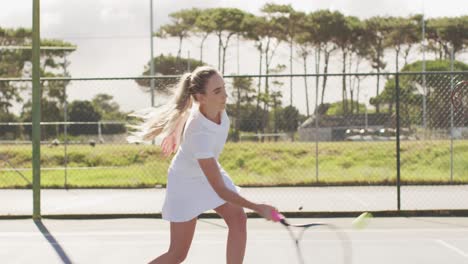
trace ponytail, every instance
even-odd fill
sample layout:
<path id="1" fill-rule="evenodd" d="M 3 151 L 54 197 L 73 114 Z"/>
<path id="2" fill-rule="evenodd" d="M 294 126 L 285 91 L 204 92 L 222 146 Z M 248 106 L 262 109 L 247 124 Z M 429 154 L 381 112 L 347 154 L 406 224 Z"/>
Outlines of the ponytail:
<path id="1" fill-rule="evenodd" d="M 189 111 L 192 105 L 192 98 L 189 90 L 190 84 L 191 74 L 189 73 L 183 75 L 176 87 L 172 100 L 168 104 L 155 108 L 145 109 L 131 114 L 129 115 L 143 120 L 142 124 L 135 126 L 129 126 L 132 128 L 137 130 L 126 139 L 130 142 L 146 141 L 155 140 L 158 145 L 164 138 L 175 130 L 177 126 L 183 126 L 188 118 Z"/>
<path id="2" fill-rule="evenodd" d="M 196 99 L 194 95 L 198 93 L 201 94 L 205 93 L 205 86 L 211 76 L 220 73 L 215 69 L 208 66 L 202 66 L 197 68 L 191 73 L 184 74 L 177 85 L 171 101 L 167 104 L 157 108 L 148 108 L 129 115 L 135 117 L 142 119 L 143 123 L 139 125 L 129 127 L 136 130 L 127 139 L 128 143 L 155 140 L 157 144 L 161 143 L 165 137 L 176 131 L 181 138 L 183 128 L 188 118 L 193 101 Z"/>

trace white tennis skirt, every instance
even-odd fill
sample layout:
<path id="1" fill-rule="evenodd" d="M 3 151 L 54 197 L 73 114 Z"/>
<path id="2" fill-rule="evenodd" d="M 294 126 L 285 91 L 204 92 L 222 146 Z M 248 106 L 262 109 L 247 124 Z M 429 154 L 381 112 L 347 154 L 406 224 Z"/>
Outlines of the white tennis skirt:
<path id="1" fill-rule="evenodd" d="M 211 186 L 205 176 L 199 176 L 189 177 L 169 171 L 166 191 L 166 195 L 162 210 L 162 218 L 171 222 L 184 222 L 189 221 L 206 211 L 216 208 L 227 202 L 220 198 Z M 228 174 L 221 168 L 221 174 L 227 188 L 239 194 L 240 188 L 235 186 Z"/>

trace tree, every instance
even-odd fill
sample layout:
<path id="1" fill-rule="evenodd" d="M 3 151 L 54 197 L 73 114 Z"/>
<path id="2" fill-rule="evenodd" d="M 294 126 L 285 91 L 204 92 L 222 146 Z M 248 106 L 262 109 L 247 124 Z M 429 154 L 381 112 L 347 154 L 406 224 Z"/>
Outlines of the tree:
<path id="1" fill-rule="evenodd" d="M 364 38 L 367 43 L 369 43 L 369 49 L 368 58 L 371 63 L 371 67 L 377 71 L 377 81 L 376 88 L 377 96 L 380 92 L 380 74 L 381 70 L 385 69 L 386 63 L 384 60 L 384 52 L 387 47 L 387 42 L 385 42 L 386 36 L 390 33 L 392 29 L 388 26 L 390 18 L 386 17 L 371 17 L 365 21 L 365 33 Z M 376 112 L 379 113 L 380 109 L 378 102 L 376 105 Z"/>
<path id="2" fill-rule="evenodd" d="M 75 100 L 70 105 L 70 109 L 69 116 L 71 122 L 97 122 L 101 120 L 101 114 L 96 110 L 91 102 L 86 100 L 85 101 Z M 70 125 L 69 133 L 73 135 L 92 134 L 98 134 L 98 128 L 97 124 L 93 124 L 87 125 Z"/>
<path id="3" fill-rule="evenodd" d="M 360 67 L 363 60 L 369 56 L 370 51 L 370 47 L 364 36 L 365 35 L 363 27 L 359 35 L 359 41 L 354 42 L 351 44 L 349 60 L 349 72 L 353 72 L 358 73 L 360 72 Z M 367 77 L 369 77 L 365 75 L 350 75 L 349 78 L 350 102 L 351 102 L 351 113 L 359 113 L 361 109 L 358 105 L 353 105 L 354 99 L 354 91 L 357 91 L 356 98 L 357 98 L 356 102 L 358 102 L 360 95 L 361 81 Z M 354 30 L 359 30 L 358 28 Z"/>
<path id="4" fill-rule="evenodd" d="M 240 112 L 239 125 L 239 131 L 248 132 L 252 132 L 257 133 L 256 126 L 256 122 L 259 122 L 259 126 L 266 126 L 265 120 L 261 119 L 262 120 L 257 120 L 257 109 L 255 105 L 245 104 L 241 104 L 239 114 Z M 236 105 L 230 104 L 225 108 L 229 116 L 236 116 Z M 259 116 L 263 116 L 268 113 L 263 113 L 262 109 Z"/>
<path id="5" fill-rule="evenodd" d="M 289 132 L 293 132 L 297 131 L 297 129 L 302 118 L 298 110 L 298 109 L 293 106 L 285 106 L 287 107 L 281 109 L 278 120 L 279 120 L 278 126 L 281 131 Z"/>
<path id="6" fill-rule="evenodd" d="M 402 48 L 406 45 L 405 56 L 407 57 L 410 49 L 413 44 L 419 42 L 420 38 L 419 34 L 418 25 L 420 17 L 416 16 L 414 19 L 410 19 L 399 17 L 388 18 L 388 26 L 392 29 L 387 35 L 385 39 L 385 46 L 389 47 L 393 47 L 395 51 L 395 63 L 396 67 L 395 72 L 399 72 L 399 59 Z M 393 107 L 393 104 L 390 104 L 390 107 Z M 406 57 L 405 59 L 405 65 L 406 63 Z M 389 110 L 392 112 L 392 109 Z"/>
<path id="7" fill-rule="evenodd" d="M 259 52 L 259 75 L 263 74 L 262 70 L 262 66 L 264 47 L 263 48 L 262 38 L 257 35 L 257 32 L 261 29 L 267 29 L 266 23 L 266 19 L 249 14 L 245 18 L 245 25 L 243 34 L 244 38 L 255 41 L 255 46 Z M 256 115 L 254 119 L 255 125 L 255 132 L 258 133 L 258 129 L 261 127 L 259 123 L 260 121 L 259 117 L 261 96 L 261 82 L 262 78 L 259 77 L 258 79 L 256 101 L 256 109 L 255 113 Z"/>
<path id="8" fill-rule="evenodd" d="M 69 48 L 65 50 L 44 50 L 41 54 L 41 62 L 43 59 L 43 64 L 41 67 L 41 76 L 48 78 L 59 77 L 70 77 L 67 67 L 69 66 L 70 62 L 65 58 L 77 49 L 70 43 L 60 40 L 47 40 L 41 41 L 41 46 L 51 46 Z M 65 91 L 66 87 L 69 83 L 69 81 L 41 81 L 42 93 L 42 98 L 46 98 L 49 100 L 56 101 L 62 109 L 65 102 Z"/>
<path id="9" fill-rule="evenodd" d="M 233 94 L 234 101 L 236 105 L 235 108 L 235 112 L 234 116 L 236 117 L 235 122 L 234 135 L 234 140 L 237 141 L 240 132 L 241 120 L 241 110 L 242 112 L 241 105 L 244 104 L 251 105 L 252 101 L 256 98 L 251 94 L 256 92 L 253 86 L 253 79 L 251 78 L 238 77 L 234 77 L 233 82 Z"/>
<path id="10" fill-rule="evenodd" d="M 351 53 L 352 49 L 352 43 L 359 41 L 361 37 L 360 20 L 356 17 L 347 17 L 341 16 L 337 18 L 337 29 L 339 34 L 336 35 L 335 40 L 336 45 L 341 49 L 342 53 L 342 74 L 343 72 L 342 81 L 342 98 L 343 114 L 347 115 L 349 110 L 348 107 L 348 101 L 346 91 L 346 75 L 343 75 L 346 73 L 347 61 L 347 56 Z"/>
<path id="11" fill-rule="evenodd" d="M 281 33 L 289 45 L 289 66 L 290 74 L 293 75 L 293 49 L 297 36 L 300 32 L 300 26 L 304 21 L 305 13 L 295 11 L 290 4 L 286 5 L 281 5 L 269 3 L 264 6 L 263 11 L 273 15 L 273 18 L 277 24 L 281 26 L 282 31 Z M 290 77 L 290 105 L 294 104 L 293 103 L 293 88 L 292 81 L 293 77 Z"/>
<path id="12" fill-rule="evenodd" d="M 297 33 L 295 37 L 295 41 L 298 46 L 298 55 L 302 58 L 304 74 L 307 74 L 307 66 L 308 64 L 307 59 L 310 54 L 310 50 L 311 46 L 316 45 L 315 37 L 317 36 L 316 32 L 317 32 L 318 25 L 313 23 L 310 18 L 306 16 L 301 21 L 298 34 Z M 309 104 L 308 85 L 306 76 L 304 76 L 304 82 L 306 109 L 307 116 L 310 116 Z M 291 96 L 292 99 L 292 93 Z"/>
<path id="13" fill-rule="evenodd" d="M 62 109 L 58 102 L 45 99 L 41 100 L 41 122 L 56 122 L 62 120 L 64 118 Z M 57 126 L 50 125 L 41 126 L 41 138 L 44 139 L 57 138 L 62 131 L 63 133 L 63 126 L 55 125 Z M 28 102 L 23 105 L 21 116 L 21 120 L 24 122 L 32 122 L 32 101 L 28 99 Z M 26 126 L 24 130 L 25 134 L 32 135 L 32 126 Z"/>
<path id="14" fill-rule="evenodd" d="M 201 16 L 202 12 L 205 13 L 206 11 L 204 10 L 199 12 L 201 13 L 197 16 L 197 19 L 195 23 L 194 31 L 196 35 L 201 35 L 200 50 L 200 58 L 199 60 L 201 64 L 203 61 L 203 50 L 204 44 L 208 36 L 212 34 L 215 28 L 214 24 L 209 22 L 209 17 L 207 16 Z"/>
<path id="15" fill-rule="evenodd" d="M 92 100 L 91 102 L 94 108 L 101 116 L 101 120 L 108 121 L 125 121 L 127 114 L 120 111 L 120 106 L 113 100 L 113 96 L 106 94 L 97 94 Z M 104 124 L 102 127 L 102 134 L 113 134 L 122 133 L 126 131 L 125 125 L 121 124 Z"/>
<path id="16" fill-rule="evenodd" d="M 453 48 L 454 57 L 468 47 L 468 16 L 460 16 L 462 17 L 444 18 L 439 18 L 429 19 L 427 22 L 427 27 L 428 37 L 430 42 L 429 49 L 439 53 L 439 59 L 450 59 L 451 49 Z"/>
<path id="17" fill-rule="evenodd" d="M 67 77 L 69 73 L 65 70 L 68 63 L 64 58 L 76 49 L 71 43 L 60 40 L 48 39 L 42 39 L 40 45 L 44 47 L 51 46 L 69 48 L 66 50 L 41 50 L 41 77 Z M 32 51 L 29 49 L 21 49 L 9 48 L 0 50 L 0 77 L 31 77 L 31 63 Z M 11 82 L 0 82 L 0 112 L 9 112 L 9 108 L 16 102 L 18 103 L 23 102 L 20 93 L 29 87 L 27 83 Z M 13 29 L 6 29 L 0 28 L 0 46 L 30 46 L 32 39 L 32 30 L 23 28 Z M 64 88 L 68 82 L 41 82 L 43 98 L 54 101 L 59 102 L 61 106 L 64 102 Z"/>
<path id="18" fill-rule="evenodd" d="M 177 58 L 181 58 L 181 52 L 183 39 L 189 37 L 191 32 L 195 31 L 194 30 L 197 19 L 200 14 L 200 10 L 196 8 L 190 9 L 185 9 L 169 14 L 169 17 L 171 17 L 172 23 L 161 26 L 159 30 L 154 36 L 162 38 L 173 37 L 177 37 L 179 40 L 179 45 L 177 54 Z"/>
<path id="19" fill-rule="evenodd" d="M 406 57 L 409 52 L 413 44 L 420 42 L 420 37 L 418 27 L 420 16 L 416 16 L 412 18 L 393 17 L 389 21 L 389 25 L 392 29 L 390 33 L 386 36 L 386 46 L 393 47 L 395 51 L 395 56 L 396 72 L 400 71 L 399 70 L 399 56 L 403 47 L 406 46 L 407 48 L 405 51 Z"/>
<path id="20" fill-rule="evenodd" d="M 337 11 L 332 12 L 328 10 L 319 10 L 308 15 L 302 24 L 300 36 L 298 40 L 301 44 L 305 44 L 301 51 L 303 55 L 304 67 L 304 72 L 307 72 L 306 64 L 307 54 L 311 53 L 307 51 L 309 46 L 315 47 L 316 73 L 320 72 L 320 66 L 321 54 L 323 54 L 323 60 L 324 64 L 323 69 L 324 76 L 323 77 L 320 104 L 324 104 L 324 98 L 328 76 L 327 77 L 330 56 L 339 48 L 334 41 L 336 35 L 340 34 L 338 28 L 339 22 L 343 15 Z M 317 76 L 317 86 L 319 79 Z M 306 113 L 309 117 L 309 112 Z"/>
<path id="21" fill-rule="evenodd" d="M 364 26 L 363 22 L 357 19 L 352 17 L 347 18 L 349 24 L 351 28 L 351 40 L 347 49 L 348 53 L 348 62 L 344 61 L 348 66 L 349 72 L 353 71 L 353 66 L 355 66 L 354 72 L 358 73 L 360 64 L 362 60 L 368 55 L 369 51 L 369 44 L 365 40 Z M 359 98 L 360 90 L 360 81 L 367 76 L 351 75 L 347 75 L 348 83 L 347 88 L 349 91 L 350 98 L 346 101 L 346 108 L 348 113 L 352 114 L 356 112 L 359 113 L 360 109 L 359 104 L 354 104 L 354 102 L 358 102 Z M 355 100 L 355 91 L 357 90 L 356 96 L 357 100 Z M 347 104 L 349 101 L 351 105 Z"/>
<path id="22" fill-rule="evenodd" d="M 268 3 L 261 8 L 261 12 L 265 15 L 263 17 L 265 23 L 261 24 L 259 29 L 261 30 L 256 32 L 262 40 L 263 37 L 264 48 L 265 47 L 264 53 L 265 63 L 265 74 L 268 75 L 271 73 L 278 73 L 285 69 L 285 65 L 278 65 L 278 68 L 274 69 L 271 66 L 272 61 L 278 47 L 281 42 L 286 41 L 287 38 L 285 34 L 284 26 L 281 22 L 283 21 L 277 19 L 275 9 L 270 8 Z M 269 96 L 269 78 L 267 75 L 265 78 L 265 93 L 268 98 Z M 265 110 L 268 111 L 268 102 L 264 106 Z"/>
<path id="23" fill-rule="evenodd" d="M 218 69 L 224 74 L 225 70 L 226 54 L 230 39 L 237 34 L 241 34 L 244 30 L 245 19 L 246 13 L 240 9 L 234 8 L 214 8 L 206 10 L 202 13 L 197 21 L 197 26 L 204 29 L 205 32 L 213 32 L 218 38 Z"/>
<path id="24" fill-rule="evenodd" d="M 25 88 L 20 86 L 20 87 L 16 86 L 13 82 L 7 81 L 4 81 L 0 82 L 0 113 L 10 114 L 9 110 L 13 105 L 14 101 L 15 102 L 19 103 L 23 101 L 22 96 L 21 98 L 20 92 Z"/>
<path id="25" fill-rule="evenodd" d="M 188 65 L 190 65 L 190 69 L 205 65 L 205 64 L 194 59 L 178 58 L 171 55 L 164 55 L 162 54 L 158 57 L 153 58 L 157 76 L 158 75 L 180 75 L 188 71 Z M 155 87 L 156 91 L 162 94 L 169 94 L 172 86 L 178 82 L 178 78 L 167 78 L 163 79 L 157 79 L 155 83 Z M 144 92 L 150 92 L 150 79 L 137 79 L 136 81 L 140 87 Z M 146 76 L 150 74 L 150 62 L 148 62 L 142 75 Z"/>
<path id="26" fill-rule="evenodd" d="M 328 115 L 344 115 L 343 109 L 344 109 L 343 105 L 343 101 L 339 101 L 341 102 L 335 102 L 330 104 L 325 114 Z M 360 111 L 365 111 L 365 104 L 360 103 L 356 101 L 354 102 L 349 101 L 349 102 L 346 103 L 349 105 L 358 105 Z"/>
<path id="27" fill-rule="evenodd" d="M 20 126 L 16 126 L 0 125 L 0 137 L 4 139 L 15 139 L 19 138 L 19 135 L 21 135 L 21 128 Z M 4 112 L 0 111 L 0 123 L 20 122 L 19 121 L 18 117 L 11 113 Z"/>
<path id="28" fill-rule="evenodd" d="M 269 9 L 268 5 L 265 5 L 261 10 L 264 15 L 259 17 L 247 16 L 245 23 L 245 27 L 244 36 L 248 39 L 255 41 L 255 44 L 260 53 L 260 74 L 262 74 L 262 60 L 264 57 L 265 63 L 265 74 L 269 75 L 271 70 L 271 63 L 277 48 L 281 42 L 285 40 L 285 35 L 284 37 L 282 26 L 275 18 L 275 12 Z M 263 102 L 263 107 L 264 113 L 268 113 L 269 83 L 268 76 L 265 76 L 265 88 L 263 96 L 261 92 L 261 79 L 259 78 L 257 97 L 257 113 L 260 113 L 260 103 Z M 257 130 L 260 128 L 263 134 L 265 127 L 259 127 L 257 123 Z M 263 119 L 267 119 L 267 116 L 263 116 Z M 260 118 L 256 119 L 260 121 Z"/>
<path id="29" fill-rule="evenodd" d="M 0 28 L 0 44 L 3 48 L 0 51 L 0 77 L 7 77 L 30 78 L 32 74 L 31 69 L 31 63 L 32 53 L 31 49 L 25 48 L 16 49 L 16 46 L 24 47 L 31 46 L 32 38 L 32 31 L 26 28 L 10 29 Z M 47 39 L 41 39 L 41 46 L 44 47 L 52 46 L 57 47 L 62 47 L 65 49 L 42 49 L 40 54 L 41 60 L 41 77 L 62 77 L 69 76 L 66 70 L 69 63 L 64 58 L 76 49 L 72 44 L 61 40 Z M 63 105 L 65 101 L 64 92 L 65 86 L 69 83 L 62 81 L 41 81 L 41 107 L 42 121 L 51 122 L 60 121 L 63 117 Z M 21 117 L 15 120 L 29 122 L 32 120 L 31 115 L 31 100 L 25 100 L 22 93 L 27 90 L 31 90 L 31 84 L 28 82 L 22 82 L 2 81 L 0 84 L 0 115 L 11 116 L 9 109 L 16 103 L 26 102 L 23 106 Z M 58 126 L 41 126 L 42 136 L 45 139 L 59 134 L 62 129 Z M 25 126 L 24 133 L 31 134 L 31 126 Z"/>
<path id="30" fill-rule="evenodd" d="M 424 16 L 421 14 L 416 14 L 406 19 L 410 21 L 407 29 L 404 35 L 406 35 L 405 40 L 406 44 L 402 47 L 404 47 L 403 52 L 404 63 L 403 67 L 407 65 L 408 63 L 408 58 L 414 44 L 419 44 L 419 47 L 422 48 L 422 41 L 424 40 L 420 32 L 422 32 L 422 27 L 424 26 L 425 28 Z"/>
<path id="31" fill-rule="evenodd" d="M 102 118 L 102 120 L 122 120 L 125 118 L 125 114 L 121 113 L 120 110 L 120 106 L 115 102 L 111 100 L 113 100 L 113 96 L 112 95 L 104 94 L 99 94 L 95 95 L 91 102 L 94 108 L 95 109 L 101 114 Z"/>
<path id="32" fill-rule="evenodd" d="M 21 77 L 23 68 L 28 59 L 25 53 L 19 50 L 8 49 L 0 51 L 0 77 Z M 19 87 L 15 83 L 4 81 L 6 82 L 0 82 L 0 113 L 9 114 L 9 110 L 13 105 L 14 102 L 19 103 L 23 101 L 19 93 L 25 88 L 24 84 Z M 30 32 L 29 30 L 22 28 L 16 30 L 12 29 L 5 29 L 0 27 L 0 45 L 3 46 L 13 45 L 17 46 L 22 45 L 26 42 Z"/>
<path id="33" fill-rule="evenodd" d="M 274 122 L 273 129 L 274 133 L 278 133 L 279 117 L 279 113 L 281 106 L 281 101 L 282 95 L 281 91 L 273 91 L 270 96 L 270 103 L 273 108 Z M 280 87 L 284 85 L 284 83 L 277 81 L 273 81 L 273 85 Z M 275 136 L 275 141 L 277 141 L 277 136 Z"/>

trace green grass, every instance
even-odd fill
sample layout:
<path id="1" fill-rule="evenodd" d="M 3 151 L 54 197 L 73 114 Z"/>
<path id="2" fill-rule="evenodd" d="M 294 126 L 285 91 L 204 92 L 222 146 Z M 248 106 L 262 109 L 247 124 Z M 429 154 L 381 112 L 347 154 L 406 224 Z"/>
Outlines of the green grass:
<path id="1" fill-rule="evenodd" d="M 227 143 L 219 162 L 239 186 L 277 186 L 375 184 L 396 184 L 396 152 L 395 142 L 340 142 L 319 144 L 319 170 L 318 181 L 316 176 L 315 143 Z M 157 185 L 165 185 L 170 158 L 162 158 L 159 147 L 130 145 L 98 145 L 94 148 L 86 145 L 68 146 L 68 166 L 67 177 L 63 167 L 65 163 L 63 147 L 54 147 L 42 146 L 41 151 L 41 185 L 45 188 L 64 188 L 66 182 L 69 188 L 117 188 L 150 187 Z M 401 142 L 401 179 L 404 184 L 443 184 L 450 183 L 450 141 L 427 141 Z M 454 141 L 454 154 L 453 183 L 468 183 L 468 141 Z M 4 156 L 17 168 L 31 168 L 31 146 L 0 145 L 0 155 Z M 29 169 L 20 172 L 26 179 L 13 171 L 0 171 L 0 188 L 29 188 L 33 172 Z M 10 167 L 0 160 L 0 169 Z"/>

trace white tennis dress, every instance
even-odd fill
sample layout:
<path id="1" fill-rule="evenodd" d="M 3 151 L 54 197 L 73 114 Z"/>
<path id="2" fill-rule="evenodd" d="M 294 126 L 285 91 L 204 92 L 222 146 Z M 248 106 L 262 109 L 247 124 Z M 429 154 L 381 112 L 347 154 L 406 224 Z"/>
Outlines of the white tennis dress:
<path id="1" fill-rule="evenodd" d="M 208 119 L 199 111 L 198 105 L 194 105 L 187 121 L 180 146 L 169 167 L 165 200 L 162 211 L 162 218 L 172 222 L 183 222 L 188 221 L 196 217 L 205 211 L 213 209 L 227 202 L 220 198 L 211 186 L 199 165 L 197 159 L 213 158 L 217 161 L 227 139 L 230 122 L 225 110 L 222 114 L 221 121 L 219 125 Z M 231 179 L 218 162 L 217 163 L 226 187 L 233 191 L 238 192 L 239 188 L 233 184 Z"/>

